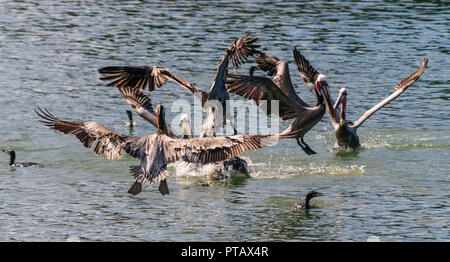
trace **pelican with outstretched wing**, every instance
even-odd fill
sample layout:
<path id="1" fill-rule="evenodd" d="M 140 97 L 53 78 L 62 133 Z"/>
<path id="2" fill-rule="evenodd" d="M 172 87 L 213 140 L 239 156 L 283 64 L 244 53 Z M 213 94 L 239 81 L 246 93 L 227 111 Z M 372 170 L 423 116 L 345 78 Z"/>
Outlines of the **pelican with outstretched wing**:
<path id="1" fill-rule="evenodd" d="M 118 88 L 118 89 L 124 99 L 138 115 L 142 117 L 156 127 L 157 127 L 157 116 L 152 107 L 151 99 L 139 90 L 131 87 Z M 237 156 L 217 164 L 224 168 L 219 168 L 217 172 L 217 177 L 227 177 L 227 171 L 231 171 L 245 174 L 248 177 L 250 177 L 248 170 L 247 162 Z M 193 136 L 187 114 L 183 114 L 180 119 L 180 121 L 182 132 L 181 136 L 177 135 L 167 123 L 166 124 L 167 135 L 174 138 L 193 138 Z M 135 182 L 134 190 L 129 190 L 129 193 L 136 195 L 141 191 L 141 183 Z"/>
<path id="2" fill-rule="evenodd" d="M 357 129 L 371 116 L 380 109 L 398 97 L 410 86 L 419 79 L 427 67 L 428 59 L 424 58 L 420 67 L 410 75 L 399 82 L 393 90 L 393 93 L 376 105 L 367 111 L 354 123 L 346 119 L 347 92 L 346 88 L 342 88 L 335 104 L 332 103 L 327 87 L 322 90 L 325 97 L 326 110 L 331 120 L 334 129 L 334 133 L 336 138 L 338 147 L 349 148 L 355 149 L 360 146 L 359 137 L 357 134 Z"/>
<path id="3" fill-rule="evenodd" d="M 159 190 L 163 195 L 168 193 L 168 189 L 166 179 L 168 175 L 167 164 L 182 159 L 187 162 L 198 163 L 208 163 L 221 161 L 229 159 L 249 150 L 256 150 L 272 144 L 278 142 L 278 135 L 239 135 L 219 137 L 195 138 L 182 139 L 168 136 L 167 126 L 165 122 L 164 109 L 163 105 L 158 105 L 156 115 L 156 121 L 158 129 L 156 133 L 144 137 L 130 136 L 115 132 L 96 122 L 82 121 L 66 121 L 57 118 L 45 109 L 38 108 L 34 111 L 43 119 L 39 120 L 48 127 L 66 134 L 73 134 L 82 142 L 85 147 L 90 148 L 96 143 L 94 150 L 96 154 L 102 155 L 106 159 L 120 159 L 122 155 L 122 150 L 141 161 L 140 166 L 131 166 L 130 170 L 138 184 L 151 184 L 160 182 Z"/>
<path id="4" fill-rule="evenodd" d="M 229 94 L 225 86 L 229 61 L 233 63 L 235 69 L 247 60 L 249 56 L 253 56 L 260 51 L 256 50 L 259 46 L 254 44 L 258 38 L 250 38 L 249 34 L 234 41 L 232 45 L 226 49 L 226 52 L 219 62 L 217 72 L 211 87 L 208 91 L 199 88 L 193 84 L 170 72 L 167 68 L 158 66 L 132 66 L 122 67 L 112 66 L 104 67 L 98 70 L 99 73 L 104 75 L 100 80 L 115 80 L 107 84 L 110 86 L 116 86 L 120 88 L 125 87 L 132 87 L 138 89 L 145 89 L 147 86 L 149 91 L 153 91 L 156 87 L 160 87 L 169 80 L 170 80 L 185 88 L 194 94 L 200 97 L 202 104 L 208 115 L 213 115 L 212 117 L 206 117 L 213 123 L 205 123 L 204 132 L 211 131 L 208 129 L 223 127 L 227 122 L 227 117 L 226 102 L 229 98 Z M 207 101 L 218 101 L 222 107 L 223 126 L 215 120 L 217 116 L 214 116 L 215 110 L 210 108 L 215 106 Z"/>
<path id="5" fill-rule="evenodd" d="M 307 59 L 294 47 L 293 52 L 298 70 L 309 90 L 315 95 L 317 102 L 315 106 L 310 106 L 297 95 L 292 84 L 289 72 L 288 63 L 282 59 L 263 53 L 255 60 L 259 69 L 268 72 L 268 76 L 273 76 L 273 80 L 267 77 L 253 76 L 254 67 L 250 68 L 250 76 L 240 75 L 228 75 L 232 80 L 228 80 L 228 91 L 252 100 L 264 111 L 268 114 L 275 113 L 271 108 L 271 101 L 279 101 L 278 114 L 283 121 L 293 119 L 291 125 L 279 134 L 287 138 L 295 138 L 298 144 L 307 155 L 316 154 L 303 139 L 304 135 L 316 125 L 322 118 L 325 112 L 325 106 L 323 102 L 323 96 L 320 89 L 328 85 L 327 81 L 324 75 L 320 74 L 312 67 Z"/>

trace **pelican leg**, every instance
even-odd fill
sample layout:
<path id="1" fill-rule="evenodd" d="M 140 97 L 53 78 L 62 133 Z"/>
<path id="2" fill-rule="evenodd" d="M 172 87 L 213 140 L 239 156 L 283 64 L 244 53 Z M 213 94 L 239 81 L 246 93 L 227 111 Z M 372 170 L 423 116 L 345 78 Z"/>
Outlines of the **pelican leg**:
<path id="1" fill-rule="evenodd" d="M 300 141 L 298 137 L 297 136 L 296 140 L 298 144 L 307 155 L 312 155 L 317 153 L 315 152 L 311 149 L 309 145 L 307 145 L 304 141 L 302 137 L 301 139 L 301 143 Z"/>
<path id="2" fill-rule="evenodd" d="M 133 194 L 131 195 L 136 195 L 140 193 L 142 190 L 142 184 L 136 181 L 131 187 L 128 191 L 128 193 Z"/>
<path id="3" fill-rule="evenodd" d="M 158 189 L 162 195 L 169 194 L 169 190 L 166 179 L 162 180 L 161 181 Z"/>

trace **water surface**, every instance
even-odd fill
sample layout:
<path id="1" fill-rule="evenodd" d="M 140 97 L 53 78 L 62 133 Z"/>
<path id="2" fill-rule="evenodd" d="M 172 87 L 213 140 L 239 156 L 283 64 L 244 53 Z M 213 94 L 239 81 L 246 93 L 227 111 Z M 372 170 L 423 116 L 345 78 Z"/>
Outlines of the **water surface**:
<path id="1" fill-rule="evenodd" d="M 32 161 L 46 164 L 45 168 L 9 168 L 6 153 L 0 159 L 0 241 L 65 241 L 70 237 L 78 237 L 84 241 L 363 241 L 376 235 L 382 241 L 449 241 L 449 162 L 450 154 L 449 103 L 449 29 L 450 10 L 448 4 L 438 1 L 367 1 L 362 3 L 349 1 L 278 2 L 266 1 L 178 1 L 159 3 L 140 1 L 3 1 L 0 5 L 0 138 L 0 148 L 15 148 L 19 161 Z M 429 65 L 423 76 L 397 100 L 370 118 L 359 131 L 363 147 L 355 152 L 332 151 L 335 142 L 329 119 L 325 116 L 319 124 L 306 135 L 305 139 L 318 154 L 313 156 L 305 155 L 293 140 L 282 141 L 276 146 L 243 154 L 249 164 L 252 178 L 213 182 L 199 172 L 183 172 L 178 164 L 170 166 L 171 174 L 168 181 L 172 194 L 162 197 L 154 185 L 145 187 L 141 194 L 134 196 L 125 193 L 133 182 L 127 167 L 138 162 L 129 156 L 117 161 L 105 160 L 83 147 L 76 138 L 51 131 L 39 123 L 33 109 L 38 105 L 46 107 L 58 117 L 73 120 L 95 120 L 116 131 L 127 134 L 125 110 L 129 109 L 115 89 L 106 87 L 95 70 L 106 65 L 162 65 L 206 90 L 211 84 L 218 62 L 228 44 L 247 33 L 259 38 L 262 50 L 289 62 L 297 93 L 309 103 L 314 103 L 314 98 L 304 87 L 295 67 L 292 50 L 295 45 L 311 62 L 316 69 L 327 75 L 334 97 L 342 86 L 348 89 L 348 119 L 355 120 L 365 111 L 388 95 L 398 82 L 419 67 L 424 56 L 429 57 Z M 190 94 L 171 83 L 150 94 L 153 102 L 168 105 L 175 99 L 191 99 Z M 311 190 L 320 191 L 326 195 L 313 200 L 319 208 L 304 212 L 292 212 L 292 204 Z M 133 134 L 141 136 L 155 131 L 153 127 L 136 117 L 140 124 Z M 243 66 L 241 73 L 246 73 L 251 63 Z M 176 114 L 168 112 L 169 120 Z"/>

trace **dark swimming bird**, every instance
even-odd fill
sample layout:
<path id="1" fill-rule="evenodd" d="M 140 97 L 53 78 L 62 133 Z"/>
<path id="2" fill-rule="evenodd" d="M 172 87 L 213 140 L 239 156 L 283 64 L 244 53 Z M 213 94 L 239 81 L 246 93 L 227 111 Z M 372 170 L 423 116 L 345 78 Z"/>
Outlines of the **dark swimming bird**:
<path id="1" fill-rule="evenodd" d="M 334 106 L 326 87 L 323 91 L 326 98 L 325 101 L 327 112 L 331 120 L 334 129 L 334 133 L 336 138 L 338 147 L 355 149 L 360 146 L 359 137 L 357 134 L 357 130 L 369 117 L 402 94 L 410 86 L 419 79 L 427 67 L 428 59 L 424 58 L 420 67 L 410 75 L 404 79 L 400 81 L 394 89 L 392 94 L 376 105 L 367 111 L 354 123 L 346 119 L 347 92 L 345 88 L 341 89 L 337 100 Z M 340 104 L 341 108 L 338 108 Z"/>
<path id="2" fill-rule="evenodd" d="M 125 87 L 121 88 L 118 88 L 124 99 L 133 109 L 138 114 L 148 121 L 157 128 L 157 117 L 152 107 L 151 99 L 147 96 L 137 89 L 130 87 Z M 220 178 L 224 178 L 230 175 L 227 174 L 238 172 L 242 173 L 249 177 L 249 173 L 246 161 L 236 156 L 230 159 L 217 163 L 217 164 L 222 166 L 217 169 L 216 175 Z M 170 137 L 177 138 L 183 138 L 185 139 L 194 137 L 192 133 L 189 120 L 187 114 L 183 114 L 180 118 L 180 121 L 182 132 L 181 136 L 175 134 L 169 124 L 166 123 L 166 128 Z M 141 185 L 136 185 L 135 189 L 128 193 L 136 194 L 140 192 Z"/>
<path id="3" fill-rule="evenodd" d="M 316 97 L 316 105 L 310 106 L 297 95 L 292 84 L 289 72 L 288 63 L 282 59 L 263 53 L 255 60 L 259 69 L 268 72 L 268 76 L 273 76 L 273 80 L 267 77 L 253 76 L 254 68 L 250 69 L 250 76 L 240 75 L 228 75 L 232 80 L 228 80 L 228 91 L 252 100 L 267 114 L 272 114 L 271 105 L 271 101 L 279 101 L 279 115 L 283 121 L 292 119 L 294 120 L 289 127 L 282 131 L 279 135 L 288 138 L 295 138 L 298 144 L 307 155 L 316 154 L 303 139 L 304 135 L 316 125 L 322 118 L 325 112 L 325 108 L 323 96 L 321 92 L 321 87 L 329 85 L 324 75 L 318 73 L 295 47 L 293 51 L 298 70 L 308 88 Z"/>
<path id="4" fill-rule="evenodd" d="M 253 44 L 258 40 L 255 38 L 250 38 L 249 34 L 233 42 L 219 62 L 216 75 L 210 89 L 207 91 L 199 88 L 193 84 L 172 73 L 166 68 L 158 66 L 129 66 L 125 67 L 111 66 L 105 67 L 98 70 L 100 74 L 107 75 L 100 78 L 102 80 L 115 80 L 107 84 L 109 86 L 116 86 L 120 88 L 127 87 L 132 87 L 138 89 L 145 89 L 147 86 L 149 91 L 153 91 L 156 87 L 160 87 L 169 80 L 174 82 L 185 88 L 201 99 L 202 106 L 206 111 L 208 115 L 214 115 L 206 119 L 212 119 L 213 123 L 205 123 L 205 131 L 214 128 L 214 132 L 225 125 L 230 118 L 227 114 L 226 106 L 226 102 L 230 98 L 225 86 L 229 60 L 233 63 L 235 69 L 247 60 L 249 56 L 252 56 L 259 52 L 256 48 L 260 46 Z M 209 109 L 219 106 L 213 102 L 217 101 L 221 104 L 222 116 L 219 111 Z M 223 124 L 217 123 L 216 118 L 221 115 Z M 236 135 L 236 128 L 234 130 Z"/>
<path id="5" fill-rule="evenodd" d="M 129 169 L 139 184 L 153 184 L 161 181 L 159 189 L 163 195 L 169 191 L 165 180 L 168 175 L 167 164 L 183 159 L 184 161 L 194 163 L 209 163 L 227 160 L 249 150 L 256 150 L 273 144 L 278 141 L 278 136 L 264 135 L 239 135 L 218 137 L 196 138 L 183 139 L 179 138 L 173 138 L 167 135 L 164 107 L 158 104 L 156 118 L 158 129 L 156 133 L 144 137 L 130 136 L 115 132 L 96 122 L 78 121 L 66 121 L 58 119 L 45 109 L 38 108 L 34 111 L 42 118 L 41 122 L 48 127 L 67 134 L 73 134 L 82 142 L 85 147 L 90 148 L 97 142 L 93 152 L 102 156 L 106 159 L 121 159 L 123 150 L 131 156 L 141 160 L 140 166 L 133 166 Z"/>
<path id="6" fill-rule="evenodd" d="M 10 156 L 10 160 L 9 165 L 13 167 L 29 167 L 31 166 L 44 167 L 44 165 L 37 163 L 31 162 L 27 162 L 15 163 L 16 155 L 14 150 L 1 150 L 4 152 L 8 153 Z"/>
<path id="7" fill-rule="evenodd" d="M 125 123 L 125 125 L 131 128 L 132 128 L 138 124 L 135 122 L 133 122 L 133 118 L 132 111 L 128 110 L 126 110 L 126 111 L 129 121 Z"/>
<path id="8" fill-rule="evenodd" d="M 294 204 L 294 209 L 306 209 L 315 208 L 315 206 L 310 204 L 310 200 L 315 197 L 322 196 L 323 196 L 323 194 L 318 192 L 312 191 L 310 191 L 306 196 L 305 202 L 299 202 Z"/>

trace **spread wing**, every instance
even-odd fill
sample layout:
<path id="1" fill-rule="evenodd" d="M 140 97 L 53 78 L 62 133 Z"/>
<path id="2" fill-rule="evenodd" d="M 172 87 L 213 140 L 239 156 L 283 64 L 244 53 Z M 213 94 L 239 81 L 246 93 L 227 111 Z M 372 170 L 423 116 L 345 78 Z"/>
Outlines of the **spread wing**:
<path id="1" fill-rule="evenodd" d="M 278 136 L 264 135 L 236 135 L 232 136 L 216 137 L 181 139 L 175 139 L 165 136 L 164 141 L 166 156 L 168 162 L 173 162 L 182 157 L 184 161 L 196 163 L 208 163 L 221 161 L 229 159 L 239 155 L 249 150 L 256 150 L 273 144 L 278 141 Z"/>
<path id="2" fill-rule="evenodd" d="M 227 74 L 228 66 L 230 59 L 233 64 L 236 72 L 236 68 L 247 61 L 248 57 L 260 53 L 257 48 L 261 46 L 253 44 L 258 40 L 255 38 L 249 38 L 250 34 L 249 34 L 234 41 L 231 46 L 226 49 L 226 53 L 221 59 L 218 64 L 217 72 L 212 85 L 210 89 L 208 99 L 221 101 L 223 103 L 229 99 L 229 95 L 226 89 L 225 85 L 227 78 Z"/>
<path id="3" fill-rule="evenodd" d="M 296 47 L 293 49 L 293 53 L 296 63 L 299 74 L 301 75 L 306 86 L 310 91 L 314 93 L 315 87 L 315 81 L 318 77 L 319 73 L 302 54 L 298 51 Z"/>
<path id="4" fill-rule="evenodd" d="M 130 87 L 125 87 L 123 88 L 118 88 L 120 92 L 125 100 L 133 109 L 138 115 L 145 119 L 157 128 L 157 118 L 152 106 L 151 99 L 137 89 Z M 177 137 L 177 136 L 168 124 L 166 124 L 168 135 L 172 137 Z"/>
<path id="5" fill-rule="evenodd" d="M 289 71 L 288 63 L 280 58 L 263 53 L 256 59 L 257 66 L 262 70 L 267 72 L 269 76 L 273 76 L 273 82 L 288 96 L 294 101 L 303 106 L 308 106 L 296 93 L 293 87 Z"/>
<path id="6" fill-rule="evenodd" d="M 241 64 L 244 64 L 247 60 L 249 56 L 253 56 L 261 52 L 256 49 L 260 47 L 261 46 L 254 43 L 259 39 L 255 38 L 251 38 L 249 33 L 247 35 L 236 40 L 232 43 L 232 44 L 226 51 L 228 54 L 232 63 L 233 63 L 234 68 L 238 68 Z"/>
<path id="7" fill-rule="evenodd" d="M 427 67 L 428 59 L 424 58 L 422 63 L 420 67 L 410 75 L 399 82 L 394 89 L 392 94 L 376 105 L 367 111 L 354 123 L 353 127 L 358 127 L 366 120 L 377 111 L 395 99 L 403 93 L 410 86 L 419 79 Z"/>
<path id="8" fill-rule="evenodd" d="M 270 107 L 272 100 L 279 100 L 279 116 L 284 120 L 292 119 L 297 117 L 301 114 L 306 111 L 304 107 L 296 103 L 281 90 L 276 85 L 272 80 L 266 77 L 238 75 L 230 75 L 228 76 L 234 80 L 229 80 L 227 83 L 228 92 L 237 94 L 245 98 L 254 100 L 255 103 L 267 114 L 277 113 L 272 111 Z"/>
<path id="9" fill-rule="evenodd" d="M 193 93 L 197 93 L 198 92 L 203 93 L 204 91 L 193 84 L 170 72 L 167 68 L 158 66 L 127 66 L 123 67 L 115 66 L 107 66 L 109 67 L 104 67 L 98 70 L 99 73 L 105 75 L 99 79 L 104 80 L 115 80 L 107 84 L 109 86 L 116 86 L 120 88 L 127 87 L 132 87 L 138 89 L 145 89 L 147 86 L 149 91 L 155 90 L 155 87 L 160 87 L 169 80 L 173 81 Z"/>
<path id="10" fill-rule="evenodd" d="M 113 131 L 96 122 L 72 121 L 66 121 L 58 119 L 45 109 L 38 108 L 34 111 L 43 119 L 40 121 L 49 127 L 65 134 L 74 134 L 86 148 L 91 148 L 96 141 L 97 143 L 94 149 L 94 153 L 101 155 L 106 159 L 120 159 L 122 156 L 122 149 L 130 143 L 137 140 L 139 138 L 124 135 Z"/>

